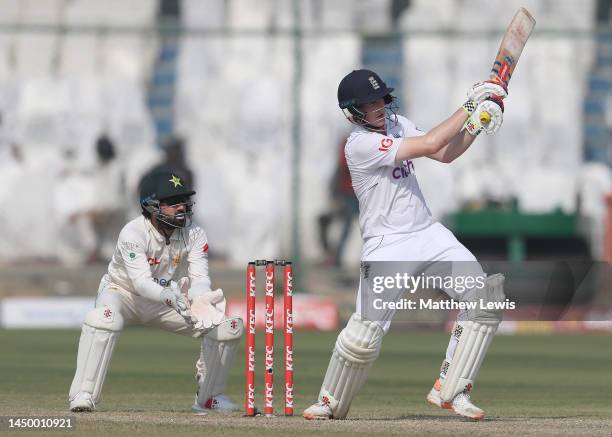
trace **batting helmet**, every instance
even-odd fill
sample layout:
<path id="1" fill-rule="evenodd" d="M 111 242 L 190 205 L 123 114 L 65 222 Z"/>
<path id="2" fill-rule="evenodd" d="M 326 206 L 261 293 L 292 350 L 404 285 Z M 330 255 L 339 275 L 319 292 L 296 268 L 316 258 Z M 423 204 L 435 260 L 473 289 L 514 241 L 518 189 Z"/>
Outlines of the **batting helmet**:
<path id="1" fill-rule="evenodd" d="M 338 101 L 341 109 L 346 109 L 366 103 L 373 102 L 381 98 L 385 98 L 385 103 L 391 103 L 392 99 L 391 93 L 394 89 L 388 87 L 378 74 L 370 70 L 364 69 L 354 70 L 343 78 L 340 83 L 338 89 Z"/>

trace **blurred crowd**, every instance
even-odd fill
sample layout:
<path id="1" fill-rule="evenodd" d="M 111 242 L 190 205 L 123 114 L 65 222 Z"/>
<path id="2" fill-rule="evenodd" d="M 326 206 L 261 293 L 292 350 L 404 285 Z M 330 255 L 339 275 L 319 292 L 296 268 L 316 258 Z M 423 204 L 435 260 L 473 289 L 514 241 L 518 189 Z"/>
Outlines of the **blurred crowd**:
<path id="1" fill-rule="evenodd" d="M 195 220 L 208 232 L 212 253 L 221 254 L 240 267 L 246 260 L 290 254 L 295 200 L 299 200 L 299 233 L 305 257 L 336 266 L 359 261 L 360 238 L 355 222 L 357 207 L 347 176 L 338 139 L 346 135 L 347 124 L 336 103 L 337 82 L 349 71 L 370 61 L 379 63 L 381 76 L 397 75 L 396 93 L 405 115 L 427 131 L 464 101 L 466 88 L 485 77 L 500 40 L 496 36 L 519 6 L 527 6 L 539 22 L 511 82 L 503 129 L 493 138 L 482 136 L 466 155 L 449 167 L 423 158 L 414 163 L 419 182 L 436 220 L 459 210 L 517 201 L 522 212 L 545 213 L 558 210 L 583 217 L 593 256 L 600 257 L 606 211 L 604 196 L 612 191 L 610 140 L 612 129 L 612 83 L 606 39 L 577 37 L 573 32 L 591 32 L 599 21 L 609 20 L 610 2 L 601 0 L 533 0 L 498 2 L 479 0 L 299 0 L 302 30 L 299 100 L 294 85 L 296 58 L 292 39 L 293 1 L 278 0 L 173 0 L 173 11 L 185 33 L 168 37 L 177 49 L 176 63 L 164 63 L 161 76 L 173 82 L 169 112 L 177 136 L 158 147 L 155 132 L 158 114 L 150 106 L 150 81 L 168 46 L 162 34 L 137 30 L 156 28 L 161 0 L 9 0 L 0 3 L 0 26 L 10 26 L 0 37 L 0 200 L 6 206 L 0 215 L 0 262 L 37 259 L 79 264 L 108 258 L 119 225 L 139 212 L 136 200 L 138 181 L 155 166 L 178 165 L 196 188 Z M 375 33 L 375 43 L 395 47 L 397 56 L 387 59 L 384 51 L 368 51 L 368 35 Z M 60 32 L 61 27 L 102 26 L 103 32 Z M 298 161 L 293 127 L 298 120 L 301 134 Z M 48 25 L 46 32 L 29 31 L 27 26 Z M 537 31 L 567 30 L 546 38 Z M 137 31 L 113 32 L 113 26 L 123 26 Z"/>

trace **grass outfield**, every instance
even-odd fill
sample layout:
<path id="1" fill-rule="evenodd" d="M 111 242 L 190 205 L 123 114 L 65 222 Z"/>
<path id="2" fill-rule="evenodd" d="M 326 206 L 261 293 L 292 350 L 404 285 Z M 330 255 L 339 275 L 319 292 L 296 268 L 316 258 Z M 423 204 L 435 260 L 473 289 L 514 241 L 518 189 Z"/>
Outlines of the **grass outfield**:
<path id="1" fill-rule="evenodd" d="M 199 348 L 199 341 L 159 331 L 130 328 L 123 333 L 118 342 L 103 392 L 103 400 L 96 413 L 77 415 L 77 431 L 68 434 L 93 436 L 113 434 L 117 436 L 138 435 L 241 435 L 280 436 L 294 430 L 303 435 L 320 435 L 321 431 L 342 435 L 405 433 L 464 435 L 501 433 L 521 435 L 566 434 L 610 435 L 612 431 L 612 337 L 603 335 L 575 335 L 498 337 L 494 342 L 475 387 L 473 399 L 489 413 L 485 422 L 473 423 L 428 405 L 424 398 L 435 378 L 448 337 L 443 333 L 392 332 L 385 339 L 382 353 L 371 373 L 365 388 L 354 403 L 348 421 L 308 422 L 299 417 L 243 418 L 240 414 L 196 416 L 189 412 L 194 393 L 193 367 Z M 74 370 L 79 331 L 12 331 L 0 330 L 1 360 L 0 416 L 19 415 L 67 415 L 67 394 Z M 295 336 L 295 372 L 296 413 L 302 412 L 316 397 L 336 334 L 299 332 Z M 242 405 L 244 352 L 241 348 L 234 365 L 227 393 Z M 279 412 L 282 405 L 282 373 L 280 358 L 277 364 L 276 408 Z M 263 394 L 261 378 L 256 388 L 257 403 L 261 406 Z M 258 374 L 262 373 L 263 354 L 258 351 Z M 258 346 L 262 346 L 263 338 L 258 338 Z"/>

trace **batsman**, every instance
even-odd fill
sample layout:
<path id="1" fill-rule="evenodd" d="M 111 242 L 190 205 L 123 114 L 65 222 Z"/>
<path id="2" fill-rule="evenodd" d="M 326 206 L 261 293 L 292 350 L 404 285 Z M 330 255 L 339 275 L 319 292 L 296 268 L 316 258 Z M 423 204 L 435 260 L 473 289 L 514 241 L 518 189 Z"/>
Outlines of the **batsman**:
<path id="1" fill-rule="evenodd" d="M 126 224 L 120 233 L 117 244 L 106 274 L 101 279 L 94 308 L 87 313 L 82 328 L 78 349 L 76 372 L 69 393 L 70 410 L 74 412 L 92 412 L 100 402 L 102 389 L 115 344 L 125 326 L 138 324 L 201 339 L 201 349 L 196 365 L 197 392 L 192 410 L 197 413 L 212 411 L 234 411 L 238 408 L 224 393 L 229 371 L 236 349 L 244 331 L 242 318 L 225 316 L 225 298 L 221 289 L 212 291 L 208 268 L 208 239 L 202 228 L 191 223 L 194 192 L 178 175 L 165 171 L 149 174 L 141 183 L 140 196 L 142 215 Z"/>
<path id="2" fill-rule="evenodd" d="M 363 284 L 367 277 L 363 266 L 370 262 L 399 262 L 411 269 L 410 274 L 416 276 L 422 273 L 420 266 L 428 266 L 438 262 L 450 265 L 453 270 L 467 267 L 471 276 L 486 276 L 473 255 L 441 224 L 433 220 L 417 181 L 413 159 L 427 157 L 447 164 L 461 156 L 482 132 L 494 135 L 503 122 L 503 99 L 507 96 L 505 86 L 491 81 L 477 83 L 468 90 L 468 100 L 449 117 L 428 132 L 423 132 L 410 120 L 397 114 L 393 89 L 388 87 L 378 74 L 369 70 L 355 70 L 343 78 L 338 87 L 338 103 L 350 123 L 357 125 L 346 141 L 345 153 L 360 211 L 359 217 L 363 246 L 361 255 L 362 267 L 355 311 L 338 337 L 316 403 L 305 410 L 303 416 L 307 419 L 344 419 L 348 414 L 352 401 L 365 383 L 369 370 L 380 353 L 383 339 L 390 326 L 393 312 L 383 320 L 369 320 L 362 308 L 362 293 L 372 292 Z M 502 317 L 501 310 L 476 310 L 460 312 L 452 333 L 438 377 L 426 398 L 431 404 L 468 418 L 478 420 L 484 418 L 484 411 L 472 402 L 470 395 L 473 384 Z M 443 289 L 454 300 L 472 302 L 503 302 L 505 298 L 503 290 L 504 277 L 499 273 L 485 277 L 484 286 L 461 291 Z M 483 113 L 488 114 L 486 125 L 480 120 Z"/>

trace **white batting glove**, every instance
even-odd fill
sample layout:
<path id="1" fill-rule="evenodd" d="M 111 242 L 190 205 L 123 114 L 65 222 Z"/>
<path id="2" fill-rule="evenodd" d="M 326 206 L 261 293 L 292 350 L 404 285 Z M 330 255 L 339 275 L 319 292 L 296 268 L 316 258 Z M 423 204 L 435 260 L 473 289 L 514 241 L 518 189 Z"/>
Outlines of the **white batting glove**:
<path id="1" fill-rule="evenodd" d="M 470 88 L 467 93 L 468 99 L 478 104 L 491 97 L 494 96 L 498 98 L 503 99 L 507 97 L 507 88 L 499 84 L 492 81 L 485 81 L 477 83 Z"/>
<path id="2" fill-rule="evenodd" d="M 222 289 L 217 289 L 215 290 L 204 293 L 193 298 L 191 305 L 191 315 L 196 329 L 208 329 L 220 324 L 225 315 L 226 301 Z"/>
<path id="3" fill-rule="evenodd" d="M 190 324 L 192 324 L 192 320 L 189 302 L 187 296 L 183 294 L 176 283 L 171 282 L 170 286 L 163 289 L 160 294 L 160 300 L 167 305 L 171 307 L 176 311 Z"/>
<path id="4" fill-rule="evenodd" d="M 476 136 L 484 130 L 487 134 L 491 135 L 495 134 L 503 123 L 503 104 L 500 100 L 496 100 L 492 99 L 484 101 L 477 105 L 475 109 L 471 114 L 465 124 L 465 128 L 471 135 Z"/>

